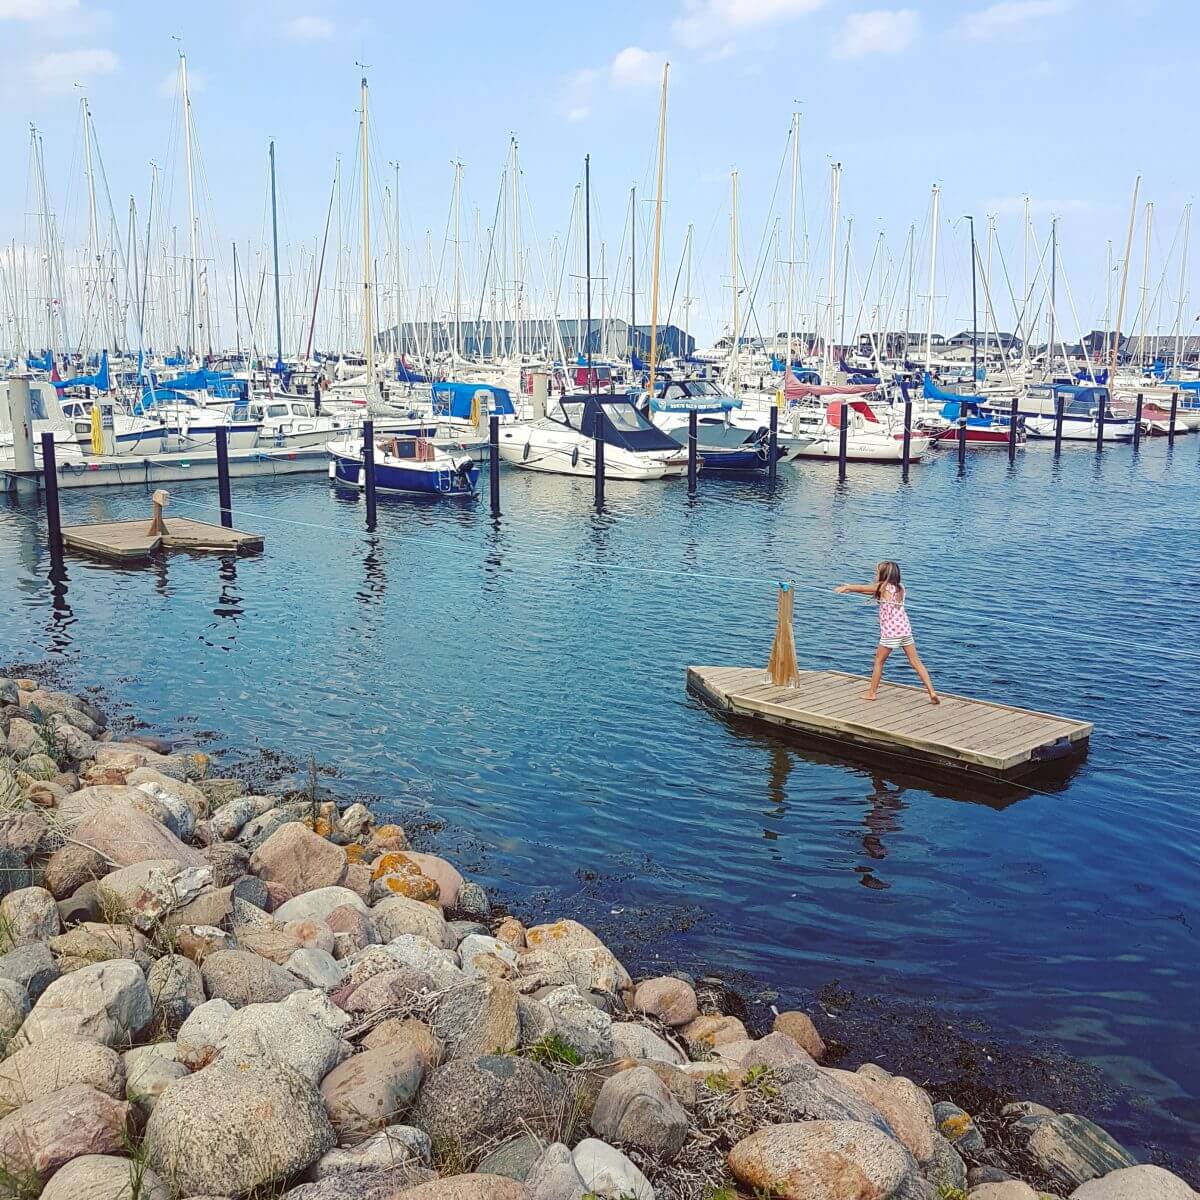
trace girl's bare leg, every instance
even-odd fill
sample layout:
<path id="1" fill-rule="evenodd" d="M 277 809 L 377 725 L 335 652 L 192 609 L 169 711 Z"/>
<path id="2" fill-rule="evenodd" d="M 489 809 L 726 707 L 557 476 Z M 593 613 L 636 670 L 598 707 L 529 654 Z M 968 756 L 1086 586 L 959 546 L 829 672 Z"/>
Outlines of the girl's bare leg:
<path id="1" fill-rule="evenodd" d="M 872 673 L 867 691 L 864 695 L 864 699 L 874 701 L 877 697 L 877 693 L 881 680 L 884 665 L 891 652 L 889 647 L 879 646 L 876 651 Z"/>
<path id="2" fill-rule="evenodd" d="M 908 660 L 928 692 L 931 703 L 936 704 L 940 703 L 940 699 L 933 685 L 928 672 L 918 654 L 915 645 L 910 644 L 904 647 Z"/>

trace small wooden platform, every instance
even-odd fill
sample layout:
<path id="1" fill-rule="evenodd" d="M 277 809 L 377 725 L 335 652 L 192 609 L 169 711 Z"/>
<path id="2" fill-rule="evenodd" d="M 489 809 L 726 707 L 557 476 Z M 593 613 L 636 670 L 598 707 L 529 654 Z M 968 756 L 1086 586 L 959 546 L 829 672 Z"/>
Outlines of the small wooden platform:
<path id="1" fill-rule="evenodd" d="M 942 693 L 940 705 L 931 705 L 923 688 L 884 683 L 875 702 L 863 700 L 867 678 L 834 671 L 801 671 L 797 687 L 775 687 L 763 668 L 688 667 L 688 690 L 727 713 L 769 723 L 816 742 L 846 750 L 856 749 L 1004 779 L 1027 775 L 1053 763 L 1085 756 L 1093 726 L 1088 722 Z"/>
<path id="2" fill-rule="evenodd" d="M 69 549 L 121 562 L 145 561 L 161 548 L 171 548 L 199 552 L 244 552 L 260 550 L 264 543 L 263 536 L 183 517 L 172 516 L 167 519 L 167 532 L 161 535 L 150 535 L 150 518 L 62 527 L 64 545 Z"/>

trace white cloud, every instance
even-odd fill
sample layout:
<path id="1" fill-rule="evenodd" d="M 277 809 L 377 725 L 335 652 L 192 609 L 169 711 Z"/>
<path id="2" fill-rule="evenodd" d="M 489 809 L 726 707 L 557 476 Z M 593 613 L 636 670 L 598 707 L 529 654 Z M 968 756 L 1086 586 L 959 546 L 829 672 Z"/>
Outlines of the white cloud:
<path id="1" fill-rule="evenodd" d="M 797 18 L 821 7 L 825 0 L 685 0 L 684 13 L 673 24 L 675 35 L 686 45 L 693 48 L 718 42 L 749 30 Z"/>
<path id="2" fill-rule="evenodd" d="M 309 15 L 302 15 L 293 18 L 284 24 L 284 34 L 293 40 L 302 41 L 317 41 L 328 40 L 333 36 L 335 29 L 333 22 L 325 17 Z"/>
<path id="3" fill-rule="evenodd" d="M 917 11 L 910 9 L 895 10 L 878 10 L 848 14 L 834 51 L 836 57 L 845 59 L 862 57 L 867 55 L 900 53 L 909 47 L 916 37 L 919 21 Z"/>
<path id="4" fill-rule="evenodd" d="M 41 23 L 59 18 L 79 9 L 78 0 L 0 0 L 0 20 L 24 21 L 32 23 Z"/>
<path id="5" fill-rule="evenodd" d="M 618 52 L 614 57 L 609 67 L 609 74 L 614 87 L 635 87 L 655 83 L 661 80 L 665 56 L 659 52 L 649 51 L 637 46 L 629 46 Z"/>
<path id="6" fill-rule="evenodd" d="M 1074 7 L 1075 0 L 1003 0 L 987 8 L 965 15 L 954 29 L 961 37 L 981 41 L 1004 37 L 1009 38 L 1035 36 L 1041 32 L 1040 25 L 1047 19 L 1063 15 Z"/>
<path id="7" fill-rule="evenodd" d="M 76 83 L 85 84 L 96 77 L 113 73 L 118 69 L 119 61 L 116 53 L 106 49 L 82 49 L 47 53 L 35 59 L 31 65 L 31 73 L 35 83 L 43 90 L 49 92 L 71 91 Z"/>
<path id="8" fill-rule="evenodd" d="M 572 124 L 583 122 L 590 116 L 591 110 L 589 106 L 585 105 L 578 105 L 569 109 L 566 116 L 567 121 Z"/>

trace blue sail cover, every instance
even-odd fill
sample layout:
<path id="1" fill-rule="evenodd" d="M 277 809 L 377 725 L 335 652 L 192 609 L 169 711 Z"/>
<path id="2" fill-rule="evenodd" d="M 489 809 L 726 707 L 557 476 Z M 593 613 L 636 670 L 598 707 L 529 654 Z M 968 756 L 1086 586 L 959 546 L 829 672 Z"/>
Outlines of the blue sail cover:
<path id="1" fill-rule="evenodd" d="M 187 357 L 180 353 L 172 355 L 167 355 L 164 359 L 164 365 L 171 367 L 184 366 L 187 362 Z"/>
<path id="2" fill-rule="evenodd" d="M 513 415 L 515 411 L 509 392 L 505 389 L 483 384 L 456 382 L 440 382 L 431 387 L 432 413 L 435 417 L 447 417 L 455 419 L 469 420 L 472 416 L 473 401 L 478 397 L 481 412 L 486 415 Z"/>
<path id="3" fill-rule="evenodd" d="M 215 397 L 236 399 L 242 396 L 241 384 L 228 372 L 212 371 L 202 368 L 196 371 L 187 372 L 174 378 L 161 381 L 161 386 L 182 391 L 198 391 L 205 390 Z"/>
<path id="4" fill-rule="evenodd" d="M 647 369 L 647 363 L 640 358 L 635 351 L 631 351 L 631 365 L 633 370 L 638 371 L 643 371 Z M 584 365 L 581 361 L 580 365 Z"/>
<path id="5" fill-rule="evenodd" d="M 1074 377 L 1076 381 L 1082 384 L 1090 383 L 1094 378 L 1095 384 L 1105 384 L 1108 380 L 1108 370 L 1104 369 L 1096 372 L 1090 372 L 1087 370 L 1081 370 L 1076 372 Z"/>
<path id="6" fill-rule="evenodd" d="M 979 400 L 979 396 L 963 395 L 946 391 L 940 388 L 934 383 L 930 374 L 927 371 L 924 375 L 923 394 L 926 398 L 938 400 L 945 402 L 961 402 L 977 406 Z"/>
<path id="7" fill-rule="evenodd" d="M 27 363 L 30 368 L 36 370 L 51 371 L 54 367 L 54 361 L 53 352 L 48 349 L 41 355 L 36 355 L 30 352 L 27 356 Z"/>
<path id="8" fill-rule="evenodd" d="M 101 391 L 108 391 L 111 387 L 107 352 L 105 349 L 100 356 L 99 368 L 93 375 L 79 376 L 68 380 L 56 382 L 54 385 L 57 390 L 61 391 L 68 388 L 88 386 L 93 387 Z"/>

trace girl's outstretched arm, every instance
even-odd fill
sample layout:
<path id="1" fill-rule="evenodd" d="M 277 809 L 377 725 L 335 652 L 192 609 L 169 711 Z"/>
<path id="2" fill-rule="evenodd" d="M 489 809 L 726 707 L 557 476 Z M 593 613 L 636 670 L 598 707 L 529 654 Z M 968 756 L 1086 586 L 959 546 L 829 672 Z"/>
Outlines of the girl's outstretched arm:
<path id="1" fill-rule="evenodd" d="M 834 589 L 836 594 L 859 594 L 873 596 L 876 594 L 876 585 L 872 584 L 868 585 L 842 584 Z"/>

